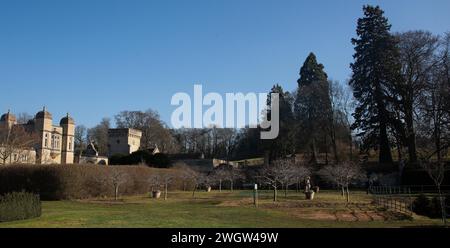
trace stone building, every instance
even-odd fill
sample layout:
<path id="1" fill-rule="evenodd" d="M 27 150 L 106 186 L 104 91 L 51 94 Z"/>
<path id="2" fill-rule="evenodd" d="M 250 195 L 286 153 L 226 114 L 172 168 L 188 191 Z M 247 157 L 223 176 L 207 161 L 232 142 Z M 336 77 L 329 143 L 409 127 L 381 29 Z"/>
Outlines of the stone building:
<path id="1" fill-rule="evenodd" d="M 90 143 L 82 154 L 82 156 L 80 156 L 77 162 L 77 163 L 82 164 L 93 164 L 104 165 L 108 165 L 108 158 L 103 156 L 100 156 L 98 152 L 94 143 L 92 142 L 90 142 Z"/>
<path id="2" fill-rule="evenodd" d="M 108 146 L 109 156 L 117 154 L 130 154 L 140 149 L 140 145 L 142 134 L 143 133 L 139 130 L 127 128 L 120 128 L 116 129 L 108 129 Z"/>
<path id="3" fill-rule="evenodd" d="M 53 125 L 53 117 L 44 107 L 42 111 L 38 112 L 32 120 L 30 120 L 25 124 L 17 124 L 17 120 L 15 116 L 9 112 L 1 116 L 0 121 L 0 125 L 6 125 L 10 128 L 16 125 L 21 125 L 29 132 L 37 133 L 38 140 L 34 147 L 30 147 L 30 151 L 34 150 L 35 155 L 31 152 L 32 155 L 28 152 L 30 158 L 26 163 L 51 164 L 74 164 L 74 145 L 75 123 L 68 113 L 67 116 L 61 119 L 59 125 Z M 17 163 L 21 161 L 10 161 L 10 163 Z"/>

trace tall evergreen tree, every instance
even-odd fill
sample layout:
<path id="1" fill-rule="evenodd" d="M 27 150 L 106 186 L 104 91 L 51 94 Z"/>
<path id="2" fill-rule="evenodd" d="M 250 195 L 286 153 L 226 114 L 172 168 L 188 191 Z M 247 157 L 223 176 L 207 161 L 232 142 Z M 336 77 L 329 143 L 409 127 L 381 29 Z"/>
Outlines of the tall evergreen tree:
<path id="1" fill-rule="evenodd" d="M 325 131 L 329 129 L 329 118 L 332 112 L 328 79 L 327 75 L 324 71 L 324 66 L 317 62 L 316 56 L 312 53 L 310 53 L 300 70 L 300 77 L 298 81 L 298 88 L 294 106 L 295 117 L 299 125 L 297 136 L 298 144 L 299 148 L 308 148 L 311 154 L 311 162 L 317 162 L 318 144 L 319 140 L 322 140 L 326 148 L 326 143 L 328 133 Z"/>
<path id="2" fill-rule="evenodd" d="M 282 158 L 292 154 L 295 152 L 295 135 L 292 133 L 296 130 L 293 126 L 293 122 L 292 103 L 293 102 L 291 94 L 283 89 L 279 84 L 275 84 L 268 95 L 268 100 L 267 104 L 269 108 L 268 115 L 270 120 L 271 113 L 270 109 L 271 103 L 271 93 L 278 93 L 279 97 L 279 119 L 280 127 L 279 134 L 277 138 L 273 140 L 265 140 L 263 141 L 266 152 L 269 152 L 268 157 L 270 161 L 280 158 Z"/>
<path id="3" fill-rule="evenodd" d="M 363 137 L 365 148 L 375 148 L 379 149 L 379 163 L 392 163 L 391 148 L 389 138 L 389 129 L 394 120 L 392 112 L 392 101 L 396 101 L 392 96 L 392 90 L 397 83 L 401 81 L 399 54 L 395 39 L 390 33 L 391 26 L 380 8 L 367 5 L 363 7 L 365 17 L 359 18 L 356 31 L 358 37 L 351 40 L 355 46 L 354 63 L 350 64 L 353 74 L 349 83 L 353 90 L 354 97 L 357 101 L 357 106 L 354 115 L 355 121 L 351 128 L 360 130 L 359 135 Z"/>

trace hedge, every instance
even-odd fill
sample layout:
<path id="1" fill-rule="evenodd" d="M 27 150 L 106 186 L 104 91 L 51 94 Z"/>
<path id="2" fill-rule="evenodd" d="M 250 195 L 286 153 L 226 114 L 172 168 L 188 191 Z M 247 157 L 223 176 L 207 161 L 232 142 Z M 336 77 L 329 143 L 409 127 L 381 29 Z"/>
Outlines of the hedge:
<path id="1" fill-rule="evenodd" d="M 112 182 L 108 178 L 112 171 L 116 170 L 120 171 L 126 175 L 126 180 L 120 188 L 120 195 L 135 195 L 148 193 L 150 187 L 149 178 L 156 174 L 171 174 L 176 178 L 181 171 L 174 169 L 164 169 L 150 168 L 146 166 L 114 166 L 80 165 L 76 165 L 18 165 L 0 166 L 0 194 L 24 191 L 39 194 L 42 200 L 81 199 L 97 197 L 110 197 L 114 196 L 114 187 L 111 186 Z M 169 187 L 172 189 L 183 189 L 181 179 L 174 179 Z"/>
<path id="2" fill-rule="evenodd" d="M 442 211 L 439 197 L 436 196 L 430 199 L 430 198 L 423 194 L 421 194 L 414 200 L 413 205 L 413 210 L 416 214 L 426 216 L 432 218 L 441 218 L 442 216 L 441 211 Z M 448 206 L 449 201 L 450 197 L 448 196 L 442 196 L 446 198 L 445 206 Z"/>
<path id="3" fill-rule="evenodd" d="M 134 165 L 145 164 L 150 167 L 159 168 L 166 168 L 170 167 L 170 161 L 169 157 L 165 154 L 161 153 L 153 154 L 146 150 L 140 150 L 128 155 L 120 154 L 116 154 L 111 157 L 109 161 L 111 165 Z"/>
<path id="4" fill-rule="evenodd" d="M 13 192 L 0 196 L 0 222 L 29 219 L 30 218 L 35 218 L 41 216 L 41 203 L 38 195 L 32 193 L 20 192 Z"/>

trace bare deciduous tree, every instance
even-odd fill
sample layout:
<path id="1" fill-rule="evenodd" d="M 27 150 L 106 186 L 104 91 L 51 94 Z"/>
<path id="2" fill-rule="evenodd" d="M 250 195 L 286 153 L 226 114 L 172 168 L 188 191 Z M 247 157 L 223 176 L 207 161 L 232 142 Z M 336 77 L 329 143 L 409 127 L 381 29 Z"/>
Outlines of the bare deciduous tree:
<path id="1" fill-rule="evenodd" d="M 199 186 L 203 183 L 204 179 L 204 174 L 193 169 L 187 166 L 178 166 L 178 167 L 182 172 L 179 176 L 183 181 L 183 186 L 185 191 L 187 183 L 191 183 L 194 187 L 193 188 L 192 195 L 193 199 L 197 190 Z"/>
<path id="2" fill-rule="evenodd" d="M 349 202 L 350 198 L 349 185 L 358 181 L 365 180 L 366 176 L 365 172 L 358 163 L 352 162 L 344 162 L 334 165 L 329 165 L 325 167 L 319 171 L 319 175 L 325 180 L 341 188 L 343 198 L 346 194 L 346 201 Z"/>
<path id="3" fill-rule="evenodd" d="M 403 82 L 397 85 L 398 87 L 396 90 L 399 95 L 401 100 L 399 106 L 401 114 L 399 117 L 404 119 L 404 127 L 399 130 L 408 148 L 409 160 L 414 163 L 417 162 L 416 131 L 415 122 L 418 120 L 414 117 L 417 115 L 416 110 L 418 106 L 420 98 L 424 91 L 428 82 L 431 78 L 432 71 L 434 71 L 438 63 L 434 56 L 438 46 L 439 38 L 429 32 L 421 31 L 410 31 L 397 35 L 399 42 L 400 57 L 402 64 L 402 70 Z"/>
<path id="4" fill-rule="evenodd" d="M 169 185 L 172 181 L 174 178 L 174 176 L 172 174 L 168 173 L 165 173 L 161 174 L 155 174 L 149 177 L 148 181 L 150 185 L 151 189 L 151 193 L 155 191 L 155 189 L 159 191 L 162 186 L 164 189 L 164 200 L 167 200 L 168 196 L 168 189 Z"/>
<path id="5" fill-rule="evenodd" d="M 96 126 L 92 128 L 87 131 L 88 141 L 92 141 L 95 142 L 96 147 L 99 153 L 99 154 L 104 155 L 108 154 L 108 131 L 111 126 L 109 118 L 103 118 L 101 122 Z"/>
<path id="6" fill-rule="evenodd" d="M 447 225 L 446 209 L 445 202 L 443 195 L 442 196 L 441 186 L 444 180 L 445 173 L 446 169 L 446 162 L 439 161 L 435 162 L 425 161 L 424 160 L 420 162 L 422 168 L 424 168 L 435 185 L 438 191 L 438 193 L 440 204 L 442 220 L 445 226 L 446 225 Z"/>
<path id="7" fill-rule="evenodd" d="M 287 193 L 290 185 L 297 184 L 297 187 L 299 187 L 300 182 L 304 180 L 307 177 L 311 175 L 310 170 L 304 165 L 296 162 L 292 159 L 284 159 L 280 160 L 274 161 L 274 164 L 277 164 L 276 168 L 280 171 L 277 172 L 280 174 L 280 180 L 279 182 L 281 187 L 284 191 L 285 197 L 287 197 Z"/>
<path id="8" fill-rule="evenodd" d="M 292 165 L 293 169 L 293 175 L 292 180 L 294 180 L 290 183 L 295 184 L 293 183 L 297 184 L 297 191 L 299 191 L 300 187 L 300 183 L 304 181 L 308 176 L 311 176 L 311 171 L 308 167 L 303 164 L 298 163 L 294 163 L 296 164 Z"/>
<path id="9" fill-rule="evenodd" d="M 162 184 L 163 180 L 161 176 L 158 174 L 153 174 L 148 178 L 148 182 L 150 187 L 150 191 L 152 192 L 156 190 L 160 190 L 160 188 Z"/>
<path id="10" fill-rule="evenodd" d="M 84 150 L 85 150 L 88 143 L 87 138 L 87 129 L 86 127 L 82 125 L 78 125 L 75 129 L 74 142 L 76 143 L 74 144 L 75 150 L 75 154 L 79 156 L 79 158 L 81 157 Z"/>
<path id="11" fill-rule="evenodd" d="M 31 120 L 34 118 L 31 114 L 24 112 L 17 114 L 17 124 L 26 124 Z"/>
<path id="12" fill-rule="evenodd" d="M 168 187 L 170 183 L 171 183 L 174 178 L 175 177 L 171 174 L 169 173 L 165 173 L 162 175 L 162 179 L 164 186 L 164 200 L 167 200 L 168 196 Z"/>
<path id="13" fill-rule="evenodd" d="M 273 190 L 273 201 L 275 202 L 277 201 L 278 191 L 279 186 L 285 181 L 287 177 L 286 173 L 293 172 L 292 169 L 291 163 L 286 161 L 287 160 L 276 160 L 278 161 L 273 161 L 272 164 L 266 165 L 261 169 L 260 174 L 260 178 L 262 178 L 265 184 L 269 185 Z"/>
<path id="14" fill-rule="evenodd" d="M 0 125 L 0 160 L 3 165 L 9 160 L 12 163 L 18 162 L 18 160 L 21 156 L 23 154 L 34 148 L 38 141 L 38 138 L 36 134 L 31 132 L 27 132 L 23 126 L 19 125 L 13 125 L 11 128 L 6 125 Z M 16 158 L 11 157 L 15 155 Z"/>
<path id="15" fill-rule="evenodd" d="M 227 169 L 225 169 L 225 177 L 230 183 L 230 190 L 233 191 L 234 191 L 234 184 L 237 180 L 244 179 L 245 177 L 243 173 L 239 168 L 235 168 L 229 165 Z"/>
<path id="16" fill-rule="evenodd" d="M 160 118 L 159 114 L 155 111 L 150 109 L 144 112 L 142 111 L 123 111 L 115 116 L 116 123 L 119 128 L 132 128 L 142 130 L 141 147 L 147 149 L 154 148 L 156 144 L 160 151 L 164 153 L 169 153 L 176 152 L 178 148 L 174 138 L 172 134 Z"/>
<path id="17" fill-rule="evenodd" d="M 227 175 L 227 171 L 225 167 L 223 166 L 218 166 L 213 172 L 213 174 L 212 174 L 215 180 L 218 184 L 219 188 L 219 192 L 222 192 L 222 184 L 225 179 L 226 181 Z"/>
<path id="18" fill-rule="evenodd" d="M 296 179 L 295 170 L 295 161 L 291 160 L 280 160 L 273 162 L 276 163 L 282 163 L 282 165 L 278 167 L 280 171 L 279 172 L 281 176 L 280 177 L 281 189 L 285 188 L 284 189 L 284 193 L 285 197 L 287 197 L 287 193 L 289 186 L 297 181 Z"/>
<path id="19" fill-rule="evenodd" d="M 119 193 L 119 189 L 121 185 L 127 182 L 128 178 L 128 174 L 120 168 L 114 167 L 116 168 L 111 168 L 108 172 L 108 180 L 110 184 L 114 189 L 114 198 L 116 202 L 118 199 Z"/>
<path id="20" fill-rule="evenodd" d="M 182 182 L 183 186 L 183 191 L 187 191 L 187 187 L 190 182 L 192 182 L 191 177 L 192 179 L 192 174 L 190 171 L 191 169 L 183 163 L 177 163 L 173 166 L 180 172 L 177 176 Z"/>

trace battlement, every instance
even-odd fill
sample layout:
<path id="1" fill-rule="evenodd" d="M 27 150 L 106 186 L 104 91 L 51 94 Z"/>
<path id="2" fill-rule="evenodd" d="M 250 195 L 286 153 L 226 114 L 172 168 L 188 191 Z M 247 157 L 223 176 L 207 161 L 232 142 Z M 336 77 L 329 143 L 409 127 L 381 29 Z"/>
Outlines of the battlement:
<path id="1" fill-rule="evenodd" d="M 119 128 L 115 129 L 108 129 L 108 148 L 110 156 L 117 154 L 130 154 L 140 149 L 140 141 L 142 136 L 142 132 L 140 130 L 128 128 Z"/>

